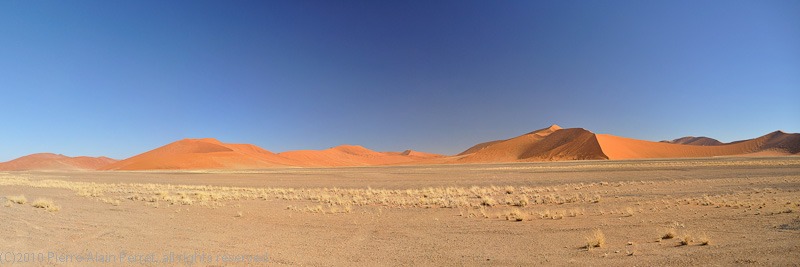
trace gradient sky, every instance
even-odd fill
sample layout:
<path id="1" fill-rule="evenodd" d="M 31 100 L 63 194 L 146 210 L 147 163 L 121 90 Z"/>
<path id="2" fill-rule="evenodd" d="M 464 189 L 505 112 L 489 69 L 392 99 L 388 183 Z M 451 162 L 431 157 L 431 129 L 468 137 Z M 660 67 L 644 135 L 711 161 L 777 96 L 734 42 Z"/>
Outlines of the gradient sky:
<path id="1" fill-rule="evenodd" d="M 776 130 L 800 133 L 800 1 L 371 1 L 136 1 L 0 1 L 0 162 L 42 151 L 74 156 L 106 156 L 123 159 L 181 139 L 210 137 L 232 143 L 251 143 L 274 152 L 305 149 L 324 149 L 343 144 L 361 145 L 377 151 L 401 151 L 407 149 L 454 155 L 479 142 L 514 137 L 555 123 L 565 128 L 580 127 L 594 132 L 655 141 L 699 134 L 726 142 L 757 137 Z"/>

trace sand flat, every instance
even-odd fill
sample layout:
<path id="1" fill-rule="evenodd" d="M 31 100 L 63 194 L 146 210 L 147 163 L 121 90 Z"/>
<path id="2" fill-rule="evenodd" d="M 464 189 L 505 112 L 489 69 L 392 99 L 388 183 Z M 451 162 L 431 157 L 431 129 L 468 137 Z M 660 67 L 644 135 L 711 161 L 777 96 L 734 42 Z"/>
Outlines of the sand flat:
<path id="1" fill-rule="evenodd" d="M 24 195 L 30 202 L 0 207 L 2 221 L 0 251 L 53 253 L 59 255 L 84 255 L 91 252 L 101 255 L 153 255 L 161 261 L 164 255 L 261 255 L 267 252 L 269 265 L 339 265 L 372 266 L 377 264 L 476 265 L 523 265 L 540 264 L 563 265 L 726 265 L 748 263 L 789 266 L 800 262 L 800 217 L 800 160 L 796 157 L 730 157 L 665 160 L 630 160 L 331 168 L 287 168 L 252 170 L 0 172 L 0 204 L 5 204 L 8 197 Z M 598 228 L 606 236 L 603 246 L 586 249 L 587 238 Z M 61 209 L 50 213 L 29 203 L 39 197 L 48 198 Z M 165 262 L 141 262 L 141 260 L 114 264 L 164 266 Z M 194 262 L 200 265 L 245 265 L 245 262 Z M 51 263 L 27 265 L 104 265 L 100 263 Z M 670 239 L 660 238 L 674 226 L 677 237 Z M 693 237 L 688 246 L 679 243 L 686 235 Z M 702 246 L 703 235 L 711 242 Z M 527 205 L 519 206 L 521 199 L 527 199 Z"/>

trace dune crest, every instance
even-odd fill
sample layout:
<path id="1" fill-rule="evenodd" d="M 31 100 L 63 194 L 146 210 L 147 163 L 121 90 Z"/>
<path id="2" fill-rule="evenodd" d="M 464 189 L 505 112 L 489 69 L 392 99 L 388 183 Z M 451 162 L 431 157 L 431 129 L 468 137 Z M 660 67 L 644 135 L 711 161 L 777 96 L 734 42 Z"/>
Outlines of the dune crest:
<path id="1" fill-rule="evenodd" d="M 724 143 L 712 138 L 700 136 L 702 137 L 687 136 L 669 141 L 665 140 L 660 142 L 667 143 L 678 144 L 691 145 L 708 146 L 723 145 Z"/>

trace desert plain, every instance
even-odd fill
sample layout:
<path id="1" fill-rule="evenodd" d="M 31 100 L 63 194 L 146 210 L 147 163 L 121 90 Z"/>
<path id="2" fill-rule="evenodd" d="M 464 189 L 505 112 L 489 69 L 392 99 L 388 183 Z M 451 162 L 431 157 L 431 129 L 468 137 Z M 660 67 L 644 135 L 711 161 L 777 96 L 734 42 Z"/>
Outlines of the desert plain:
<path id="1" fill-rule="evenodd" d="M 376 266 L 385 265 L 602 265 L 625 266 L 698 265 L 725 266 L 743 264 L 790 266 L 800 264 L 800 159 L 796 156 L 764 157 L 731 157 L 617 160 L 316 168 L 281 168 L 242 170 L 58 171 L 0 171 L 0 246 L 1 266 L 163 266 L 172 265 L 213 266 L 246 265 Z"/>

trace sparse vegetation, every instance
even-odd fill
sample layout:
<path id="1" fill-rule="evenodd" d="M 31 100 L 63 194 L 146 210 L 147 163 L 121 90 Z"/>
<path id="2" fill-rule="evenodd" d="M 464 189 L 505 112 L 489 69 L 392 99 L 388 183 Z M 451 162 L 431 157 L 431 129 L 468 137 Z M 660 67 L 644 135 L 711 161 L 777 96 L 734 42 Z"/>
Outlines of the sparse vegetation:
<path id="1" fill-rule="evenodd" d="M 595 247 L 602 247 L 605 243 L 605 236 L 600 229 L 594 229 L 594 230 L 592 234 L 586 238 L 586 244 L 585 248 L 590 249 L 594 248 Z"/>
<path id="2" fill-rule="evenodd" d="M 60 207 L 53 204 L 52 200 L 41 198 L 37 198 L 31 205 L 34 207 L 38 208 L 42 208 L 48 211 L 48 212 L 52 212 L 60 210 Z"/>
<path id="3" fill-rule="evenodd" d="M 699 240 L 700 244 L 703 246 L 709 245 L 710 244 L 710 240 L 705 233 L 704 233 L 700 235 Z"/>
<path id="4" fill-rule="evenodd" d="M 690 244 L 693 240 L 691 236 L 692 235 L 687 234 L 685 235 L 684 235 L 680 242 L 681 245 L 686 246 Z"/>
<path id="5" fill-rule="evenodd" d="M 23 195 L 19 195 L 17 196 L 8 196 L 7 199 L 12 202 L 18 204 L 25 204 L 27 201 L 26 197 Z"/>
<path id="6" fill-rule="evenodd" d="M 677 233 L 677 223 L 676 223 L 671 226 L 671 227 L 667 229 L 661 237 L 661 239 L 671 239 L 676 237 Z"/>

